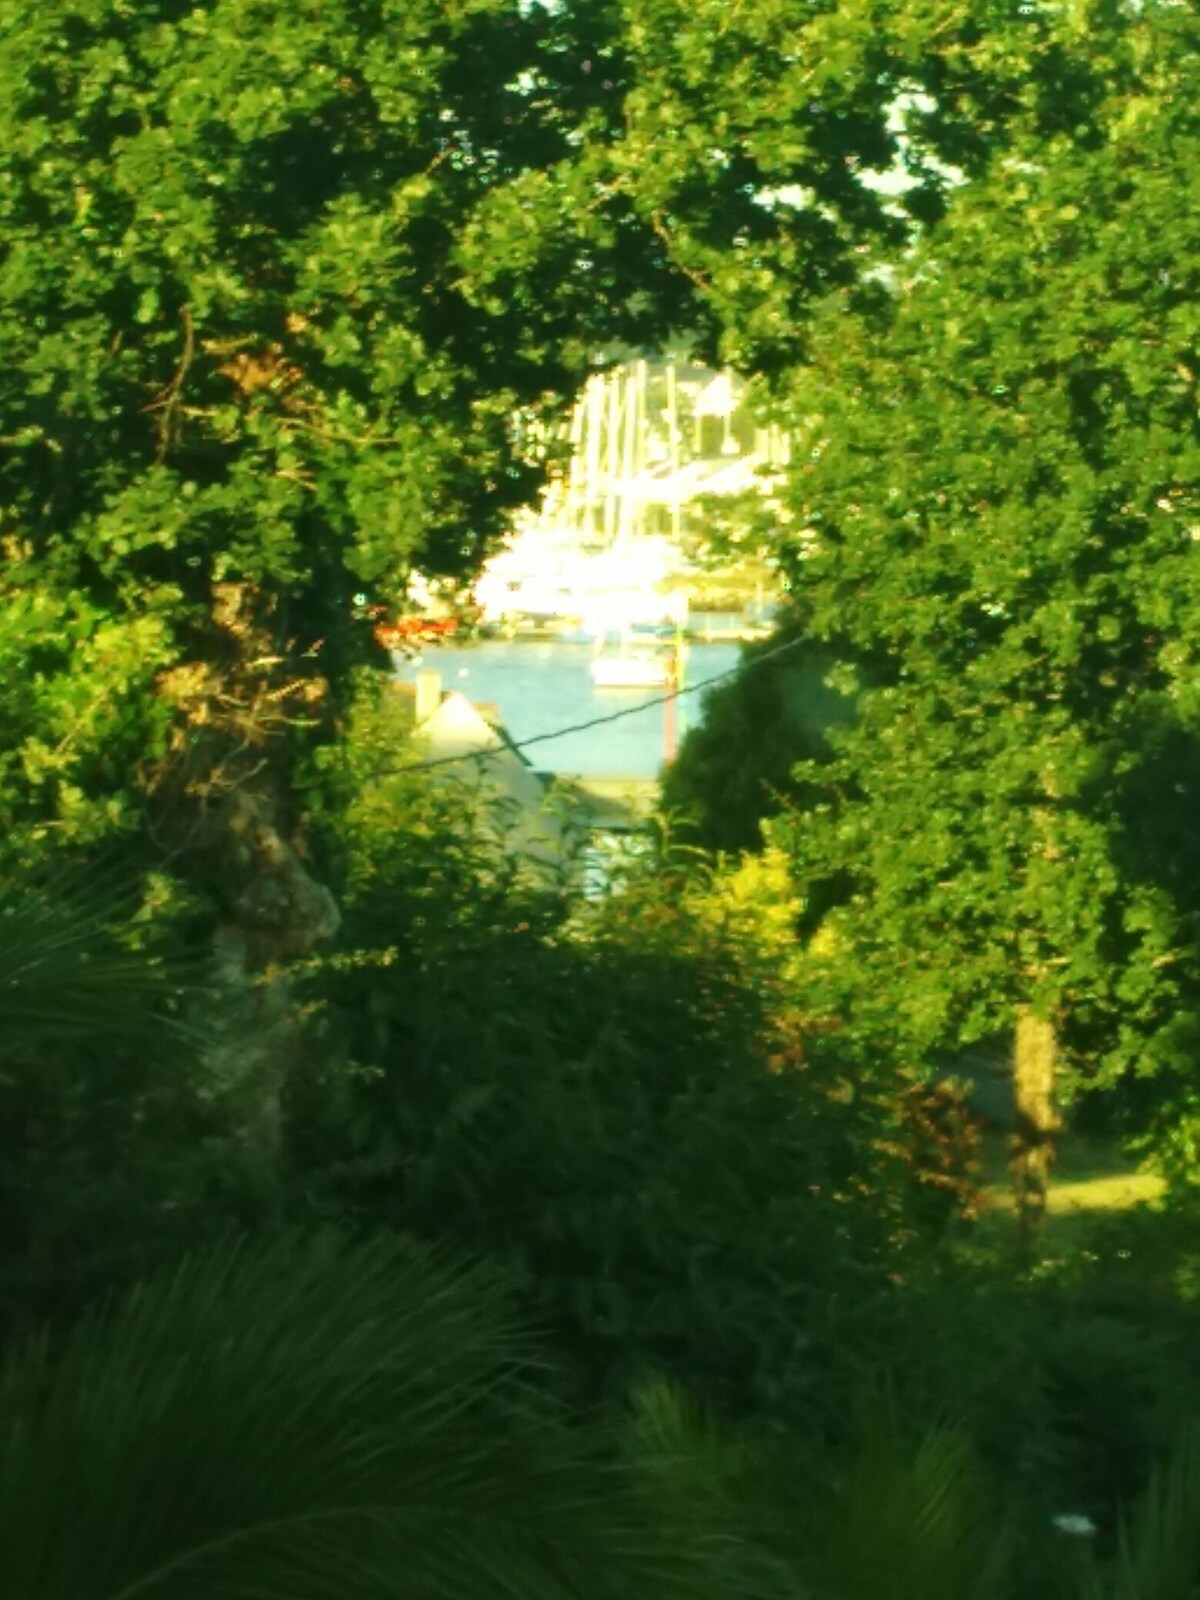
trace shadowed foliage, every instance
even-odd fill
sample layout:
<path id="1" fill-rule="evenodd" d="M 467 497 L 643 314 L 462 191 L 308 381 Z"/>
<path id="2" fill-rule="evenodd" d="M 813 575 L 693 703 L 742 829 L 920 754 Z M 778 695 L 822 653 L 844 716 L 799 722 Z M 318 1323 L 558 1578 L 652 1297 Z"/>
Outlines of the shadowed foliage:
<path id="1" fill-rule="evenodd" d="M 7 1600 L 106 1600 L 138 1596 L 369 1600 L 401 1594 L 437 1600 L 642 1595 L 655 1598 L 707 1592 L 704 1537 L 691 1551 L 665 1545 L 601 1431 L 571 1426 L 531 1389 L 524 1339 L 515 1329 L 494 1270 L 453 1268 L 433 1253 L 389 1240 L 359 1246 L 326 1235 L 223 1247 L 191 1259 L 81 1322 L 61 1344 L 36 1343 L 14 1351 L 0 1381 L 0 1543 L 5 1553 L 0 1592 Z"/>
<path id="2" fill-rule="evenodd" d="M 249 1132 L 259 1085 L 224 1065 L 215 1047 L 221 1003 L 210 962 L 188 950 L 165 883 L 136 880 L 124 861 L 113 859 L 101 865 L 62 864 L 54 871 L 10 877 L 0 902 L 0 1334 L 82 1306 L 93 1295 L 133 1277 L 238 1219 L 246 1224 L 261 1214 L 274 1177 L 257 1158 Z"/>

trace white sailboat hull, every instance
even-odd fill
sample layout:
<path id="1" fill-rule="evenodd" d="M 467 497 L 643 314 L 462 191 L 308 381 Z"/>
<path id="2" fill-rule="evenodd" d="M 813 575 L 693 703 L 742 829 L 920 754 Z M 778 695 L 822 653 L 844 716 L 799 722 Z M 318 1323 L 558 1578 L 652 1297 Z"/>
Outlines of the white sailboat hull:
<path id="1" fill-rule="evenodd" d="M 670 663 L 660 657 L 621 656 L 597 657 L 591 664 L 591 677 L 596 687 L 618 689 L 664 688 L 672 681 Z"/>

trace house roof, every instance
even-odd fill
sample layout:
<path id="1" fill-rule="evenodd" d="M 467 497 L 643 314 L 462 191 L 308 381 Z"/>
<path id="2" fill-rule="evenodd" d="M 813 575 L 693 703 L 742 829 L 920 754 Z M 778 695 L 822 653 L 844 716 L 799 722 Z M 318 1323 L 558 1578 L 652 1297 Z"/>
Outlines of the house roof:
<path id="1" fill-rule="evenodd" d="M 444 695 L 437 709 L 416 729 L 414 738 L 425 760 L 449 762 L 463 758 L 438 770 L 438 778 L 455 782 L 472 790 L 508 848 L 544 860 L 559 856 L 564 845 L 562 820 L 546 810 L 546 784 L 502 728 L 492 725 L 475 705 L 457 690 Z"/>

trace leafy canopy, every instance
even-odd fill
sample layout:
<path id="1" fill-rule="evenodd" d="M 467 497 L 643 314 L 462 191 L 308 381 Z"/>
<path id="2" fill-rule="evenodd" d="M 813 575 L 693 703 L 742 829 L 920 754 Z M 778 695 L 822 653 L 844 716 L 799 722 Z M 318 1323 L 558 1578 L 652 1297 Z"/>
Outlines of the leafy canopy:
<path id="1" fill-rule="evenodd" d="M 1071 42 L 1092 83 L 1108 84 L 1076 127 L 1048 135 L 1035 115 L 1016 120 L 991 172 L 964 186 L 946 218 L 883 284 L 833 298 L 813 335 L 813 362 L 793 378 L 794 413 L 806 421 L 810 447 L 791 480 L 791 510 L 809 534 L 794 569 L 802 627 L 841 656 L 858 685 L 856 726 L 834 734 L 839 760 L 799 775 L 826 788 L 823 804 L 772 827 L 809 891 L 837 879 L 842 903 L 823 928 L 832 1005 L 854 1007 L 917 1047 L 989 1034 L 1028 1002 L 1063 1024 L 1088 1075 L 1184 1064 L 1194 1041 L 1193 987 L 1198 948 L 1196 778 L 1200 731 L 1200 432 L 1197 427 L 1197 278 L 1190 236 L 1200 131 L 1193 108 L 1197 34 L 1190 13 L 1150 7 Z"/>
<path id="2" fill-rule="evenodd" d="M 328 719 L 349 666 L 370 649 L 356 594 L 394 604 L 415 561 L 436 574 L 472 571 L 507 515 L 539 482 L 535 423 L 574 389 L 600 336 L 646 339 L 681 298 L 681 286 L 624 200 L 596 188 L 618 118 L 619 96 L 581 74 L 577 61 L 612 32 L 603 11 L 588 22 L 507 0 L 345 0 L 293 14 L 272 5 L 223 0 L 199 8 L 172 0 L 52 0 L 33 15 L 6 1 L 0 19 L 0 129 L 7 167 L 0 208 L 0 533 L 5 561 L 0 626 L 0 818 L 9 837 L 91 839 L 137 820 L 135 797 L 170 767 L 177 790 L 227 789 L 253 761 L 222 770 L 229 751 L 284 747 L 297 731 Z"/>

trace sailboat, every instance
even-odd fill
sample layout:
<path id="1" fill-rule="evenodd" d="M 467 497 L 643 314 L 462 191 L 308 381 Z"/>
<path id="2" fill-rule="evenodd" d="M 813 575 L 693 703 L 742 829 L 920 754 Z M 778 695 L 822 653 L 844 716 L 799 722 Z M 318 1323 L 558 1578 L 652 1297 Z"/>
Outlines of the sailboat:
<path id="1" fill-rule="evenodd" d="M 666 652 L 647 648 L 631 648 L 627 631 L 617 653 L 604 653 L 604 639 L 598 640 L 598 651 L 590 666 L 591 679 L 597 688 L 619 689 L 666 688 L 675 680 L 675 660 L 673 651 Z"/>
<path id="2" fill-rule="evenodd" d="M 647 540 L 640 484 L 644 475 L 647 402 L 647 362 L 639 359 L 625 374 L 613 373 L 607 388 L 607 465 L 604 515 L 610 587 L 593 609 L 596 650 L 590 669 L 593 684 L 602 689 L 663 689 L 674 683 L 675 657 L 652 642 L 635 642 L 635 629 L 663 623 L 663 599 L 657 588 L 662 576 L 661 540 Z M 581 506 L 583 517 L 590 523 L 591 505 Z M 615 654 L 608 646 L 611 634 L 618 636 Z"/>

